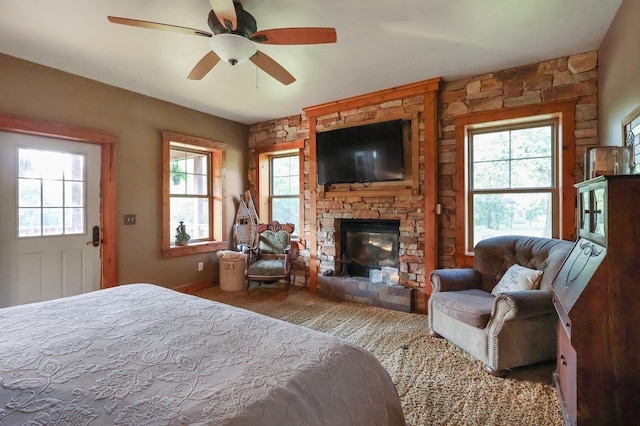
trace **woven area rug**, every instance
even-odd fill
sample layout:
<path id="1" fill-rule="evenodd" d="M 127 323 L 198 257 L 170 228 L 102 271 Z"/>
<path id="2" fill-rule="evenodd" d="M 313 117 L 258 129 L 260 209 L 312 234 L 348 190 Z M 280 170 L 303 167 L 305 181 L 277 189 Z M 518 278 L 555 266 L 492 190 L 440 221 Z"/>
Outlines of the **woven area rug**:
<path id="1" fill-rule="evenodd" d="M 197 292 L 196 295 L 240 307 L 337 336 L 368 349 L 377 357 L 393 379 L 402 402 L 407 424 L 415 426 L 436 425 L 562 425 L 556 391 L 552 384 L 551 377 L 555 364 L 551 362 L 512 370 L 507 378 L 502 379 L 489 376 L 484 372 L 483 365 L 444 339 L 432 338 L 428 335 L 426 315 L 404 313 L 375 307 L 325 299 L 305 290 L 293 287 L 288 296 L 280 289 L 258 287 L 248 296 L 243 292 L 226 292 L 214 287 Z"/>

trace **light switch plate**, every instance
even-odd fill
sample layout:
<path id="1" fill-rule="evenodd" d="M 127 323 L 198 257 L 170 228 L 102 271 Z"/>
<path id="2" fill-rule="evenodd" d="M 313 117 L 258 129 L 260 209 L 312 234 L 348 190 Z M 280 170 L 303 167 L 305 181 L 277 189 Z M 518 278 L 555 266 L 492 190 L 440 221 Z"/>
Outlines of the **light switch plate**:
<path id="1" fill-rule="evenodd" d="M 132 225 L 136 224 L 136 215 L 134 214 L 128 214 L 124 215 L 124 224 L 127 225 Z"/>

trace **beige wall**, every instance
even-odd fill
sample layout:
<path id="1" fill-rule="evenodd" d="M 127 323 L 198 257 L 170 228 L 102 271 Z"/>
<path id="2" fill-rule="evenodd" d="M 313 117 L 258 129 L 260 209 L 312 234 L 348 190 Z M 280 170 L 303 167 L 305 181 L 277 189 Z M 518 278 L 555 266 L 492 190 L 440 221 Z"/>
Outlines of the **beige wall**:
<path id="1" fill-rule="evenodd" d="M 234 202 L 247 186 L 247 126 L 111 86 L 8 56 L 0 54 L 0 112 L 36 119 L 56 122 L 108 131 L 118 135 L 117 152 L 118 242 L 119 283 L 149 282 L 171 287 L 217 280 L 217 261 L 214 253 L 163 259 L 160 252 L 161 210 L 161 130 L 168 130 L 227 143 L 225 176 L 226 216 L 226 229 L 229 237 L 235 211 Z M 123 226 L 123 214 L 137 214 L 137 225 Z M 201 260 L 205 266 L 204 272 L 197 272 L 197 264 Z"/>
<path id="2" fill-rule="evenodd" d="M 599 79 L 600 83 L 599 100 L 599 125 L 600 145 L 622 145 L 622 119 L 640 105 L 640 26 L 638 20 L 640 16 L 640 0 L 623 0 L 621 5 L 608 31 L 599 48 Z"/>

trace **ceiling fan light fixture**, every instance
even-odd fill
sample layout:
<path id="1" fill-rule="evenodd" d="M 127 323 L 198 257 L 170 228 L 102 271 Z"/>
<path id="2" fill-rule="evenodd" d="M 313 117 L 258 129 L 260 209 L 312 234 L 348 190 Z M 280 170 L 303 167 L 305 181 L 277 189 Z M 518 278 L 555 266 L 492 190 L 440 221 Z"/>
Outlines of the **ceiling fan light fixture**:
<path id="1" fill-rule="evenodd" d="M 233 65 L 244 62 L 255 54 L 257 50 L 256 46 L 251 40 L 239 35 L 227 33 L 212 36 L 209 42 L 211 50 L 215 52 L 221 59 Z"/>

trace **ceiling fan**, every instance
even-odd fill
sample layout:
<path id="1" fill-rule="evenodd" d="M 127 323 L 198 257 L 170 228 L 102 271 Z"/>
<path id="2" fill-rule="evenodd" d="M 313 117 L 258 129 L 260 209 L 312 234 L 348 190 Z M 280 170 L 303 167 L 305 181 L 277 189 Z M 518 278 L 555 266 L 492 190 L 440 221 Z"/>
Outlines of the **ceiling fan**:
<path id="1" fill-rule="evenodd" d="M 335 43 L 337 38 L 335 29 L 323 27 L 281 28 L 258 31 L 256 21 L 252 15 L 246 11 L 238 1 L 228 0 L 209 0 L 212 8 L 208 16 L 208 24 L 213 34 L 209 32 L 191 28 L 173 25 L 112 16 L 108 16 L 108 20 L 113 23 L 158 30 L 183 33 L 210 38 L 210 51 L 197 63 L 190 73 L 187 78 L 194 80 L 200 80 L 222 59 L 233 65 L 249 60 L 265 72 L 283 84 L 287 85 L 292 83 L 296 80 L 290 73 L 269 56 L 258 50 L 255 43 L 282 45 L 291 45 Z"/>

